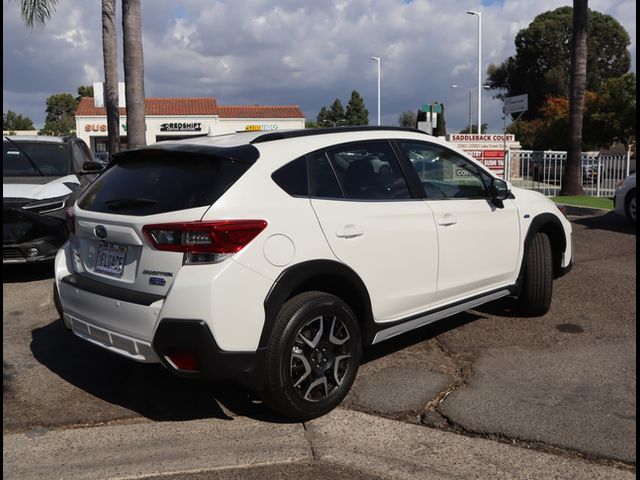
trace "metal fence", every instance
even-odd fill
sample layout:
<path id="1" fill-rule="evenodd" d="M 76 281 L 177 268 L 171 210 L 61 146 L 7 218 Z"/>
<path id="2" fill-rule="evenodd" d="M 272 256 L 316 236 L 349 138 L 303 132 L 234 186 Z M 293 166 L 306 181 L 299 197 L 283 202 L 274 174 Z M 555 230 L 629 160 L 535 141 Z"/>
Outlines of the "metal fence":
<path id="1" fill-rule="evenodd" d="M 549 196 L 557 195 L 562 187 L 563 176 L 567 155 L 567 151 L 548 151 L 512 150 L 508 157 L 506 176 L 514 186 L 535 190 Z M 624 154 L 605 155 L 598 152 L 585 152 L 581 153 L 582 161 L 582 185 L 586 195 L 612 197 L 618 183 L 628 175 L 629 167 L 628 157 Z"/>

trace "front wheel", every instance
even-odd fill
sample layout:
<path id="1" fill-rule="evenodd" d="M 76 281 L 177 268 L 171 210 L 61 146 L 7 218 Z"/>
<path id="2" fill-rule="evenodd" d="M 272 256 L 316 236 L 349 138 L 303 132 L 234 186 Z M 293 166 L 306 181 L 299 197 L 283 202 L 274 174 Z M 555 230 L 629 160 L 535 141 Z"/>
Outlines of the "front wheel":
<path id="1" fill-rule="evenodd" d="M 362 349 L 359 325 L 352 311 L 347 304 L 337 297 L 321 292 L 305 292 L 289 300 L 282 308 L 278 316 L 267 351 L 265 388 L 263 395 L 265 402 L 272 408 L 285 416 L 299 420 L 306 420 L 326 414 L 342 401 L 352 386 L 360 362 Z"/>
<path id="2" fill-rule="evenodd" d="M 525 254 L 521 287 L 519 298 L 519 302 L 522 313 L 528 316 L 540 316 L 546 314 L 550 308 L 552 293 L 553 271 L 553 262 L 551 244 L 548 236 L 542 232 L 538 232 L 534 236 Z"/>

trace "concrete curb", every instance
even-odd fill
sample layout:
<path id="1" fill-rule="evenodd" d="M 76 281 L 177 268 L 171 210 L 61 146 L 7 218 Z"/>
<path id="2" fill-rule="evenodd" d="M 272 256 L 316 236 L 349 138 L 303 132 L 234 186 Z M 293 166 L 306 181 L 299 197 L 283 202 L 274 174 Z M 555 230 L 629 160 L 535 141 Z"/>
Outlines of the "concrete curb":
<path id="1" fill-rule="evenodd" d="M 628 479 L 636 478 L 632 472 L 587 461 L 528 450 L 480 438 L 472 438 L 338 408 L 329 415 L 305 424 L 276 424 L 240 417 L 227 421 L 211 419 L 182 422 L 149 422 L 41 432 L 37 431 L 4 435 L 3 461 L 5 478 L 49 479 L 53 478 L 76 479 L 128 479 L 171 474 L 175 475 L 240 468 L 251 469 L 277 464 L 291 464 L 292 477 L 297 463 L 309 461 L 336 464 L 385 478 L 400 479 L 519 478 L 540 478 L 571 479 L 575 478 Z"/>
<path id="2" fill-rule="evenodd" d="M 589 216 L 605 214 L 614 211 L 612 210 L 578 206 L 565 204 L 557 202 L 556 203 L 565 207 L 567 215 L 582 216 Z"/>

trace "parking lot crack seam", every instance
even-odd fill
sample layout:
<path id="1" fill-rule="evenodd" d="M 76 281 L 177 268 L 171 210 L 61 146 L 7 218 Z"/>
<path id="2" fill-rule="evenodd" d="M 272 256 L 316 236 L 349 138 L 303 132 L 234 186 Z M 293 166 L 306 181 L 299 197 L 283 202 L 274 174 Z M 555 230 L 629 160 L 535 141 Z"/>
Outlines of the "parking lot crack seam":
<path id="1" fill-rule="evenodd" d="M 451 365 L 447 368 L 447 372 L 453 377 L 453 381 L 448 384 L 446 388 L 437 393 L 425 406 L 423 410 L 423 415 L 421 415 L 421 423 L 425 423 L 425 416 L 432 419 L 426 423 L 436 422 L 435 423 L 447 422 L 446 417 L 441 414 L 438 410 L 438 406 L 453 392 L 467 386 L 467 380 L 472 374 L 472 361 L 462 355 L 455 354 L 448 349 L 438 339 L 433 339 L 434 344 L 444 357 L 451 361 Z"/>
<path id="2" fill-rule="evenodd" d="M 572 459 L 578 459 L 585 460 L 600 465 L 613 467 L 632 472 L 636 472 L 636 464 L 604 457 L 599 457 L 588 453 L 538 441 L 528 440 L 516 437 L 510 437 L 503 434 L 492 432 L 481 432 L 469 430 L 446 415 L 436 410 L 437 414 L 442 420 L 441 425 L 434 425 L 431 419 L 425 414 L 422 423 L 427 426 L 473 438 L 481 438 L 507 444 L 518 447 L 561 456 Z"/>
<path id="3" fill-rule="evenodd" d="M 316 452 L 313 445 L 312 433 L 309 427 L 306 422 L 302 422 L 303 430 L 304 428 L 304 434 L 303 432 L 304 437 L 307 442 L 310 452 L 312 461 L 316 461 L 320 459 Z"/>

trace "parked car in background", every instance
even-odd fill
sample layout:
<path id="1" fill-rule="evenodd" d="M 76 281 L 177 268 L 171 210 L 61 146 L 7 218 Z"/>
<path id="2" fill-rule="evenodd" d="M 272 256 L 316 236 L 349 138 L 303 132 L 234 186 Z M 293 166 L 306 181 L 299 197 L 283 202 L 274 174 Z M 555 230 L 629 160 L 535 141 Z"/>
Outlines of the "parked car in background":
<path id="1" fill-rule="evenodd" d="M 53 259 L 57 251 L 68 238 L 64 208 L 68 201 L 72 200 L 96 175 L 104 166 L 97 162 L 84 141 L 73 137 L 27 136 L 5 136 L 3 142 L 3 264 L 45 261 Z"/>
<path id="2" fill-rule="evenodd" d="M 294 419 L 309 419 L 327 413 L 342 401 L 355 379 L 363 348 L 501 297 L 515 296 L 523 316 L 544 315 L 551 306 L 552 282 L 572 269 L 571 225 L 554 203 L 538 192 L 514 188 L 466 154 L 440 139 L 415 130 L 386 127 L 344 127 L 271 132 L 247 132 L 160 143 L 116 154 L 106 170 L 80 196 L 69 212 L 70 240 L 59 250 L 55 263 L 54 301 L 64 325 L 80 338 L 135 361 L 163 364 L 169 371 L 186 378 L 235 379 L 260 393 L 270 407 Z"/>
<path id="3" fill-rule="evenodd" d="M 617 187 L 615 193 L 613 200 L 614 202 L 614 211 L 618 214 L 627 217 L 630 222 L 637 223 L 636 218 L 636 173 L 633 173 L 625 178 Z"/>
<path id="4" fill-rule="evenodd" d="M 96 161 L 100 162 L 101 163 L 105 166 L 109 163 L 110 159 L 110 156 L 108 152 L 95 152 L 94 156 L 95 156 Z"/>

